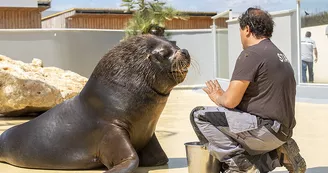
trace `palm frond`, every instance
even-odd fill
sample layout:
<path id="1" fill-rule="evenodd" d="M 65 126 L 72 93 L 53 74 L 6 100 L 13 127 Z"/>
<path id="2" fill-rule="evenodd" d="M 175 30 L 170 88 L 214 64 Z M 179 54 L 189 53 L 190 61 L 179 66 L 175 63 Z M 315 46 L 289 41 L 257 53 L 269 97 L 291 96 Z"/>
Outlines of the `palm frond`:
<path id="1" fill-rule="evenodd" d="M 135 10 L 131 19 L 127 23 L 125 31 L 126 33 L 126 38 L 136 35 L 141 34 L 146 34 L 152 32 L 152 30 L 164 31 L 165 26 L 165 22 L 169 20 L 176 19 L 188 20 L 189 18 L 188 16 L 184 15 L 170 6 L 166 6 L 166 2 L 162 2 L 158 0 L 147 1 L 145 0 L 122 0 L 121 6 L 127 7 L 128 11 L 132 9 Z M 164 33 L 165 36 L 168 35 Z M 161 29 L 157 27 L 163 28 Z M 158 32 L 161 33 L 163 32 Z"/>

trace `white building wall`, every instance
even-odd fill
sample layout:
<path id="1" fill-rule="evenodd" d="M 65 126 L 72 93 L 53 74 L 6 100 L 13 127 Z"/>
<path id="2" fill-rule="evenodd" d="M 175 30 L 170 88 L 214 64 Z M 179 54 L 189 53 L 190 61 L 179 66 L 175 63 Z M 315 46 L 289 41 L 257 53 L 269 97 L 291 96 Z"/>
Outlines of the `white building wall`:
<path id="1" fill-rule="evenodd" d="M 301 37 L 305 36 L 306 31 L 310 31 L 312 33 L 312 37 L 311 37 L 316 43 L 318 51 L 318 62 L 314 64 L 314 82 L 317 83 L 328 83 L 328 75 L 327 71 L 328 65 L 328 37 L 327 37 L 325 32 L 327 25 L 321 25 L 319 26 L 303 28 L 301 30 Z"/>
<path id="2" fill-rule="evenodd" d="M 36 0 L 0 0 L 0 7 L 37 7 L 38 5 L 38 1 Z"/>

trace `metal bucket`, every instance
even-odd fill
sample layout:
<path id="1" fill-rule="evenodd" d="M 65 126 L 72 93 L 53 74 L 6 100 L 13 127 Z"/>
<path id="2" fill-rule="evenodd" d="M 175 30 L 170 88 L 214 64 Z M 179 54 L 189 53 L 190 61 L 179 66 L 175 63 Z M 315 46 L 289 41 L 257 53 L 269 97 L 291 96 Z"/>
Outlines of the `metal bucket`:
<path id="1" fill-rule="evenodd" d="M 185 143 L 186 152 L 188 167 L 188 172 L 191 173 L 219 173 L 220 171 L 221 166 L 220 162 L 211 155 L 204 145 L 201 145 L 200 142 L 188 142 L 190 143 Z"/>

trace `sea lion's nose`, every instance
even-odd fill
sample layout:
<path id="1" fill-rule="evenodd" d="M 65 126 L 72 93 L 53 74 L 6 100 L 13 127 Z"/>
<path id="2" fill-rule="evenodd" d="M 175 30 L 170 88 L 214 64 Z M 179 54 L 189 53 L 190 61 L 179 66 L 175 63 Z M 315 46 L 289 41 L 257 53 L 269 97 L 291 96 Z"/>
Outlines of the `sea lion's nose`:
<path id="1" fill-rule="evenodd" d="M 190 57 L 189 52 L 185 49 L 181 49 L 181 53 L 185 55 L 186 57 Z"/>

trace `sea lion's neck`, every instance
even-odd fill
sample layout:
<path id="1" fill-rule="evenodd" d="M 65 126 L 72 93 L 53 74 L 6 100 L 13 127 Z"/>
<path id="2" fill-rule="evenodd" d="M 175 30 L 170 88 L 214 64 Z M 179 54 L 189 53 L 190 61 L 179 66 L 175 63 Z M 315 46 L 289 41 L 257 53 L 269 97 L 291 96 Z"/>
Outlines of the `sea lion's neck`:
<path id="1" fill-rule="evenodd" d="M 89 104 L 101 106 L 101 103 L 113 102 L 118 105 L 122 105 L 122 107 L 127 107 L 131 105 L 135 105 L 136 103 L 143 104 L 159 104 L 166 103 L 169 94 L 167 95 L 163 95 L 157 92 L 151 88 L 147 86 L 138 86 L 140 87 L 128 85 L 128 83 L 124 83 L 113 81 L 110 83 L 106 82 L 104 83 L 100 80 L 91 77 L 81 92 L 79 97 L 85 101 Z M 105 106 L 107 105 L 102 105 Z"/>
<path id="2" fill-rule="evenodd" d="M 152 91 L 158 95 L 158 96 L 167 97 L 170 95 L 171 89 L 168 90 L 164 92 L 162 92 L 157 89 L 153 87 L 151 87 Z"/>

